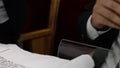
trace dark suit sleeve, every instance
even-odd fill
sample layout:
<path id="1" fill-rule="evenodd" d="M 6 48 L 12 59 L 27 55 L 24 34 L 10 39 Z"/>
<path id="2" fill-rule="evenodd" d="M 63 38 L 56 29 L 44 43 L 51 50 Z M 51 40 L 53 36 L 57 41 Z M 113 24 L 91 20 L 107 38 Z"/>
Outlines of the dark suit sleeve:
<path id="1" fill-rule="evenodd" d="M 86 5 L 82 13 L 80 13 L 80 15 L 78 19 L 78 24 L 77 28 L 78 26 L 77 30 L 78 28 L 78 32 L 80 36 L 81 41 L 86 43 L 90 43 L 92 40 L 88 38 L 86 31 L 87 33 L 86 29 L 87 31 L 86 26 L 88 19 L 92 13 L 93 7 L 95 3 L 95 0 L 92 1 L 94 2 L 89 3 L 91 4 Z"/>
<path id="2" fill-rule="evenodd" d="M 111 46 L 113 42 L 116 38 L 118 33 L 118 30 L 114 29 L 112 29 L 104 34 L 103 34 L 94 40 L 91 40 L 88 36 L 86 32 L 87 32 L 86 29 L 87 31 L 86 26 L 86 24 L 88 20 L 88 19 L 92 13 L 93 7 L 95 3 L 95 1 L 92 2 L 92 3 L 86 6 L 84 10 L 80 15 L 78 21 L 78 29 L 80 38 L 82 42 L 90 44 L 101 47 L 107 48 L 111 48 Z"/>

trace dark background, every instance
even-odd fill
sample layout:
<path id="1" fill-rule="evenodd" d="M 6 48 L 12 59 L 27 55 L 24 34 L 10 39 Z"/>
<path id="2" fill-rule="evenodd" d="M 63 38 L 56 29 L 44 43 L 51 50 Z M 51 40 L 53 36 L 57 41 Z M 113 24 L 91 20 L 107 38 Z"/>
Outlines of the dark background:
<path id="1" fill-rule="evenodd" d="M 54 51 L 56 55 L 57 49 L 61 39 L 65 38 L 66 39 L 78 41 L 81 39 L 77 37 L 80 35 L 78 35 L 77 30 L 77 24 L 78 18 L 81 13 L 83 10 L 84 6 L 88 3 L 92 1 L 93 0 L 60 0 L 60 3 L 58 15 L 56 24 L 56 28 L 54 44 Z M 27 0 L 27 15 L 26 22 L 23 29 L 22 33 L 32 32 L 30 31 L 32 31 L 41 29 L 49 27 L 48 26 L 48 21 L 50 6 L 51 0 Z"/>
<path id="2" fill-rule="evenodd" d="M 57 23 L 56 28 L 57 26 L 56 30 L 55 39 L 55 53 L 56 51 L 58 46 L 61 39 L 65 38 L 66 39 L 77 41 L 80 41 L 80 37 L 79 39 L 77 29 L 78 18 L 81 13 L 83 10 L 85 5 L 92 1 L 93 0 L 60 0 L 60 5 L 59 10 Z"/>
<path id="3" fill-rule="evenodd" d="M 27 15 L 26 22 L 23 29 L 22 33 L 25 33 L 30 32 L 36 30 L 47 28 L 48 27 L 47 23 L 48 25 L 48 21 L 50 6 L 51 0 L 26 0 L 27 2 L 26 1 L 27 5 Z"/>

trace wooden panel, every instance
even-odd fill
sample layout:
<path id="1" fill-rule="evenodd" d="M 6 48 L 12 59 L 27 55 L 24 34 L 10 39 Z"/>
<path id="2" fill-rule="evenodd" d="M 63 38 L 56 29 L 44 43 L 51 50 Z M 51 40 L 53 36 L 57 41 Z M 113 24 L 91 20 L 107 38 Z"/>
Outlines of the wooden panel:
<path id="1" fill-rule="evenodd" d="M 33 52 L 43 54 L 51 54 L 51 37 L 50 36 L 46 36 L 44 37 L 36 38 L 31 40 L 32 50 Z"/>
<path id="2" fill-rule="evenodd" d="M 39 37 L 50 34 L 51 32 L 52 31 L 48 28 L 46 29 L 44 29 L 31 32 L 22 34 L 20 38 L 20 40 L 25 41 L 25 40 L 29 40 L 34 38 Z"/>

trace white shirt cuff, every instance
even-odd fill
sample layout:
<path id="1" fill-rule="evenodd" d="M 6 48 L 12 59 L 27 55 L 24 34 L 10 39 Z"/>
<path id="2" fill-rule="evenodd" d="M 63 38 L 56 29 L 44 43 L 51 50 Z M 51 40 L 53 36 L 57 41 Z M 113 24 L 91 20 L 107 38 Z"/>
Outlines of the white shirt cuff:
<path id="1" fill-rule="evenodd" d="M 98 31 L 93 27 L 91 23 L 91 19 L 92 15 L 91 15 L 88 20 L 87 23 L 87 33 L 89 38 L 93 40 L 98 37 L 98 36 L 107 32 L 112 28 L 107 29 L 109 30 L 103 31 Z"/>
<path id="2" fill-rule="evenodd" d="M 87 33 L 89 38 L 93 40 L 94 39 L 98 37 L 99 35 L 95 28 L 93 27 L 91 23 L 91 19 L 92 15 L 91 15 L 88 20 L 87 23 Z"/>

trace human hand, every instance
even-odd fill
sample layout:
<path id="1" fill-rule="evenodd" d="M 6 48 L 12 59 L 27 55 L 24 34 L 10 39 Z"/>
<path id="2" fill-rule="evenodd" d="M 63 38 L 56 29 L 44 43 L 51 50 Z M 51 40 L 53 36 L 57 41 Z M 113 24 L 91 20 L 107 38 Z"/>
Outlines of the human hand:
<path id="1" fill-rule="evenodd" d="M 120 0 L 96 0 L 96 3 L 93 9 L 92 19 L 91 20 L 93 27 L 97 29 L 101 29 L 107 26 L 108 27 L 115 28 L 116 29 L 120 29 Z"/>

